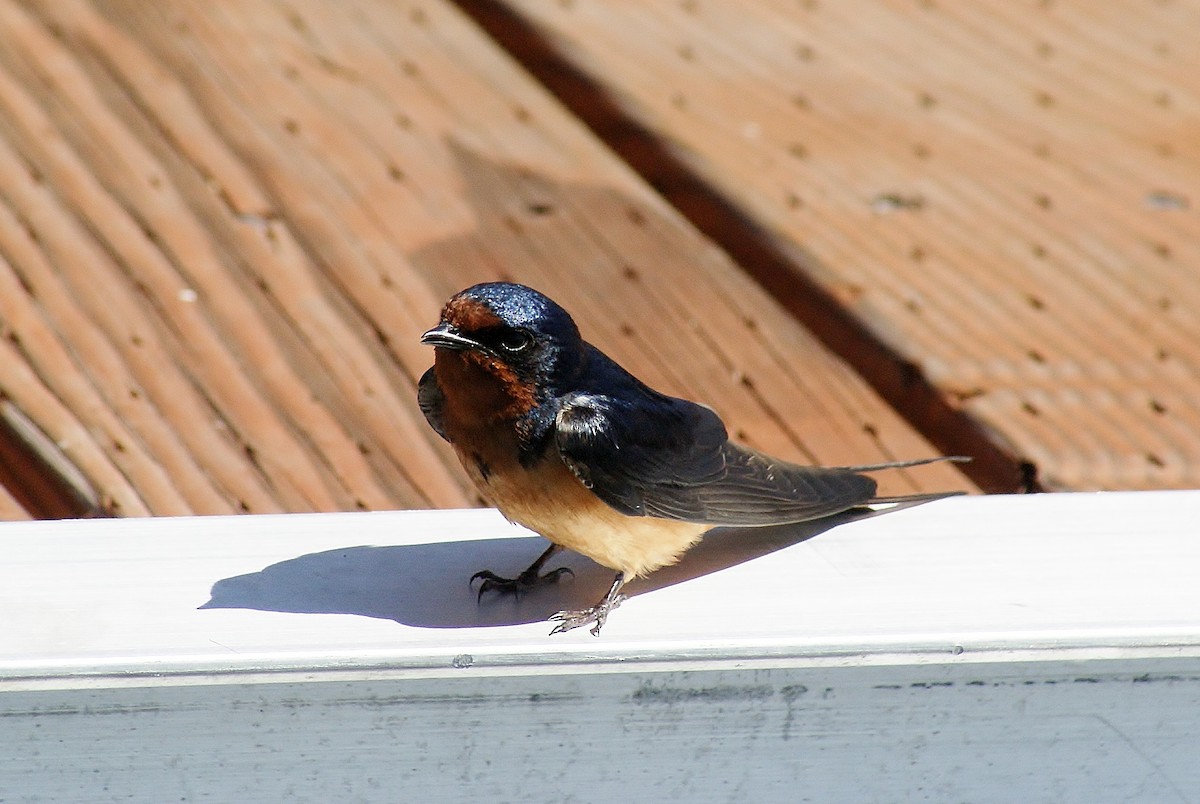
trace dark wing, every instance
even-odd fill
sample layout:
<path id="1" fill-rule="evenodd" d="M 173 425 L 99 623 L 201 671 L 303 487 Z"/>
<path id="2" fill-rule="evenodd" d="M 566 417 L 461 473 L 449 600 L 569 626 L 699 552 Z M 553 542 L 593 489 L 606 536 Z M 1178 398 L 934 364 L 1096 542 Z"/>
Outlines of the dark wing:
<path id="1" fill-rule="evenodd" d="M 418 384 L 418 403 L 421 410 L 432 429 L 444 439 L 449 440 L 446 435 L 442 419 L 442 411 L 444 403 L 444 395 L 437 381 L 434 368 L 430 367 L 421 377 Z"/>
<path id="2" fill-rule="evenodd" d="M 689 497 L 690 490 L 721 479 L 726 469 L 721 448 L 728 438 L 722 421 L 712 410 L 696 404 L 655 394 L 637 397 L 635 401 L 606 395 L 579 393 L 565 398 L 555 421 L 555 441 L 562 458 L 583 483 L 614 509 L 631 516 L 649 515 L 675 519 L 694 519 L 700 512 Z"/>
<path id="3" fill-rule="evenodd" d="M 708 486 L 700 492 L 708 516 L 705 521 L 727 525 L 749 526 L 800 522 L 831 515 L 868 502 L 873 498 L 877 485 L 873 479 L 844 468 L 827 468 L 789 463 L 736 444 L 727 442 L 724 448 L 727 469 L 725 477 L 719 482 Z"/>
<path id="4" fill-rule="evenodd" d="M 800 466 L 782 462 L 729 442 L 723 422 L 712 410 L 692 402 L 657 395 L 632 402 L 603 395 L 575 394 L 565 399 L 556 421 L 556 444 L 563 459 L 581 481 L 608 505 L 630 516 L 649 516 L 722 525 L 750 526 L 803 521 L 835 513 L 867 501 L 874 494 L 875 481 L 847 470 Z"/>

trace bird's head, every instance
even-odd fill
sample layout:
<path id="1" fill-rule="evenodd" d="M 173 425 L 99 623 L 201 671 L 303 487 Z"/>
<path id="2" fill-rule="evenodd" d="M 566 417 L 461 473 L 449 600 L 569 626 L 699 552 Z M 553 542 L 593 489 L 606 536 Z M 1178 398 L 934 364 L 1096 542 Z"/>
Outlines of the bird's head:
<path id="1" fill-rule="evenodd" d="M 456 294 L 444 305 L 439 325 L 423 334 L 421 342 L 434 346 L 440 359 L 458 359 L 491 375 L 515 393 L 554 388 L 577 368 L 584 355 L 584 347 L 577 326 L 569 314 L 551 299 L 528 287 L 513 283 L 496 282 L 475 285 Z"/>

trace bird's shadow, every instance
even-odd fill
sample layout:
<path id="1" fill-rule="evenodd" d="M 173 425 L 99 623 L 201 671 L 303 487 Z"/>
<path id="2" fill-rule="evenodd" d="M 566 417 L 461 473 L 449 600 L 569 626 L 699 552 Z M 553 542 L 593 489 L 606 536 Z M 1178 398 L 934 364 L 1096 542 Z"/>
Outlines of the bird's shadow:
<path id="1" fill-rule="evenodd" d="M 560 610 L 585 608 L 600 600 L 613 580 L 614 572 L 574 553 L 563 552 L 546 567 L 568 566 L 574 573 L 557 583 L 542 586 L 517 597 L 488 592 L 480 601 L 468 580 L 474 572 L 486 567 L 502 575 L 515 576 L 538 556 L 546 544 L 534 538 L 509 538 L 394 546 L 354 546 L 303 555 L 270 565 L 259 571 L 220 580 L 213 585 L 210 599 L 200 609 L 249 609 L 279 612 L 361 615 L 424 628 L 490 627 L 543 621 Z M 629 596 L 643 594 L 727 568 L 803 542 L 837 526 L 884 512 L 859 509 L 831 517 L 798 524 L 750 528 L 716 528 L 709 533 L 677 563 L 627 585 Z"/>

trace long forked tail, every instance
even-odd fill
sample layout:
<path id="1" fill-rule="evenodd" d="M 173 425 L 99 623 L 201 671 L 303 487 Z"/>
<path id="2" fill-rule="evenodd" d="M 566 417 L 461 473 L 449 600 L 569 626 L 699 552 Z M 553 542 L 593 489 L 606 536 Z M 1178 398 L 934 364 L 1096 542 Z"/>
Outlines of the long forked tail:
<path id="1" fill-rule="evenodd" d="M 918 459 L 852 467 L 844 467 L 855 472 L 868 472 L 886 469 L 905 468 L 945 461 L 957 463 L 965 463 L 972 459 L 968 456 L 940 456 L 931 458 Z M 918 493 L 909 495 L 877 496 L 867 501 L 871 504 L 917 504 L 965 494 L 961 491 Z"/>
<path id="2" fill-rule="evenodd" d="M 945 492 L 918 493 L 907 495 L 881 496 L 874 497 L 867 501 L 867 504 L 917 504 L 967 494 L 963 491 L 951 491 Z"/>
<path id="3" fill-rule="evenodd" d="M 937 457 L 890 462 L 868 465 L 838 467 L 853 472 L 868 472 L 887 469 L 907 468 L 940 462 L 966 463 L 973 459 L 968 456 L 941 456 Z"/>

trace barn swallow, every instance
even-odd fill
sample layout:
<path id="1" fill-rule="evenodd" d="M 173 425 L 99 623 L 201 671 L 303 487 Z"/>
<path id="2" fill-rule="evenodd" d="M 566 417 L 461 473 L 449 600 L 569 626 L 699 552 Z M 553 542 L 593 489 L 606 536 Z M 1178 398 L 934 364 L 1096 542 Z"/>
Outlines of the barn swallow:
<path id="1" fill-rule="evenodd" d="M 876 498 L 876 482 L 860 472 L 930 463 L 938 458 L 854 467 L 826 468 L 791 464 L 730 441 L 721 418 L 709 407 L 654 391 L 582 338 L 572 316 L 545 295 L 519 284 L 499 282 L 475 285 L 453 296 L 442 310 L 439 324 L 420 339 L 435 348 L 433 365 L 419 380 L 418 403 L 432 428 L 451 445 L 476 488 L 510 520 L 544 536 L 552 544 L 517 578 L 505 578 L 483 569 L 470 579 L 482 581 L 479 591 L 520 592 L 571 573 L 566 567 L 542 573 L 545 563 L 561 548 L 572 549 L 617 572 L 609 591 L 596 605 L 582 611 L 559 611 L 552 634 L 588 625 L 597 636 L 610 613 L 625 599 L 620 589 L 628 581 L 675 562 L 713 526 L 760 526 L 799 522 L 827 516 L 872 502 L 921 501 L 947 495 Z"/>

